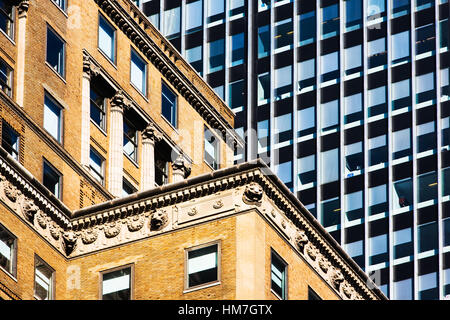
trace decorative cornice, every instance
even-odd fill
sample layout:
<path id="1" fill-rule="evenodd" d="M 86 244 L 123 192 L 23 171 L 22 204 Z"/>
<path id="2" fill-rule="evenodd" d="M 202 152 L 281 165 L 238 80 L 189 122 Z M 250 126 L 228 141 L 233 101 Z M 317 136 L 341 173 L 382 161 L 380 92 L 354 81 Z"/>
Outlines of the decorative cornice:
<path id="1" fill-rule="evenodd" d="M 141 19 L 140 22 L 135 21 L 128 10 L 123 7 L 117 0 L 94 0 L 99 6 L 149 60 L 173 86 L 191 105 L 211 127 L 221 132 L 224 140 L 232 136 L 234 144 L 243 146 L 243 142 L 235 132 L 232 126 L 216 109 L 197 88 L 198 83 L 194 83 L 193 79 L 188 79 L 171 58 L 171 57 L 160 48 L 146 32 L 146 28 L 150 28 L 150 22 L 146 19 Z M 204 83 L 204 79 L 198 78 L 198 81 Z M 171 45 L 167 42 L 165 47 L 169 48 Z M 180 56 L 176 59 L 183 59 Z"/>

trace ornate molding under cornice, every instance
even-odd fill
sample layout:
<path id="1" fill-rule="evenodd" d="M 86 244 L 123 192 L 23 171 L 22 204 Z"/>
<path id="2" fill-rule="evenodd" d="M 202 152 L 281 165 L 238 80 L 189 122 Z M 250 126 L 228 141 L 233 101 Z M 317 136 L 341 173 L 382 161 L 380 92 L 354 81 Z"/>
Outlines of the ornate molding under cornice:
<path id="1" fill-rule="evenodd" d="M 241 139 L 235 134 L 232 126 L 209 102 L 198 89 L 199 83 L 193 83 L 193 79 L 188 79 L 179 69 L 171 59 L 153 40 L 145 31 L 146 27 L 141 25 L 144 20 L 135 21 L 129 12 L 124 8 L 120 4 L 117 0 L 94 0 L 98 5 L 137 47 L 173 86 L 192 106 L 211 127 L 221 132 L 222 136 L 224 140 L 233 137 L 233 145 L 243 145 Z M 204 82 L 200 78 L 198 82 Z M 147 21 L 148 28 L 150 23 Z"/>

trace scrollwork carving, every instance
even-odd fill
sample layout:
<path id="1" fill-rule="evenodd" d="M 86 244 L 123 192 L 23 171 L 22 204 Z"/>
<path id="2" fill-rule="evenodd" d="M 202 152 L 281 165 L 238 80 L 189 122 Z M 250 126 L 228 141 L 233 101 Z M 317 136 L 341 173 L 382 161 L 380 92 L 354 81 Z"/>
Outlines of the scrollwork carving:
<path id="1" fill-rule="evenodd" d="M 189 216 L 194 216 L 198 214 L 198 210 L 194 207 L 190 209 L 187 213 Z"/>
<path id="2" fill-rule="evenodd" d="M 153 231 L 159 231 L 161 230 L 167 225 L 168 221 L 168 214 L 166 210 L 164 209 L 158 209 L 151 214 L 150 219 L 150 230 Z"/>

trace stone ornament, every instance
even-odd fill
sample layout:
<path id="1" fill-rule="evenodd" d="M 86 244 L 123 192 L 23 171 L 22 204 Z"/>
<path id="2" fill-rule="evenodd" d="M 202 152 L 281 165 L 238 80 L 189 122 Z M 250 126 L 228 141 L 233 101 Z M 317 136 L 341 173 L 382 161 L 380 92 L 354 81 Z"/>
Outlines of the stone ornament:
<path id="1" fill-rule="evenodd" d="M 127 223 L 128 230 L 131 232 L 135 232 L 140 230 L 143 227 L 144 223 L 144 219 L 142 216 L 136 215 L 128 218 L 126 223 Z"/>
<path id="2" fill-rule="evenodd" d="M 89 55 L 83 52 L 83 72 L 90 78 L 94 76 L 97 76 L 100 72 L 100 68 L 94 65 Z"/>
<path id="3" fill-rule="evenodd" d="M 154 143 L 162 140 L 163 137 L 159 130 L 156 127 L 151 121 L 147 126 L 142 132 L 142 137 L 143 141 L 150 141 Z"/>
<path id="4" fill-rule="evenodd" d="M 318 262 L 320 269 L 325 273 L 327 273 L 330 268 L 331 268 L 331 264 L 328 260 L 323 257 L 321 257 Z"/>
<path id="5" fill-rule="evenodd" d="M 180 153 L 177 158 L 173 163 L 172 161 L 172 168 L 174 172 L 182 172 L 183 175 L 185 179 L 191 174 L 191 169 L 192 171 L 191 164 L 183 157 L 184 156 Z"/>
<path id="6" fill-rule="evenodd" d="M 104 227 L 104 233 L 107 238 L 111 238 L 115 237 L 120 233 L 121 229 L 121 227 L 122 226 L 114 221 L 109 223 Z"/>
<path id="7" fill-rule="evenodd" d="M 60 232 L 59 228 L 55 222 L 51 223 L 49 229 L 51 236 L 54 238 L 52 239 L 58 240 L 60 236 Z"/>
<path id="8" fill-rule="evenodd" d="M 42 229 L 46 229 L 47 225 L 47 219 L 45 215 L 41 212 L 40 211 L 36 218 L 39 225 Z"/>
<path id="9" fill-rule="evenodd" d="M 23 214 L 27 220 L 28 219 L 31 222 L 33 222 L 36 214 L 39 210 L 39 207 L 36 205 L 34 203 L 31 199 L 27 198 L 26 197 L 22 205 L 22 210 Z"/>
<path id="10" fill-rule="evenodd" d="M 69 255 L 74 251 L 74 250 L 76 246 L 78 237 L 74 231 L 71 230 L 63 232 L 62 236 L 62 240 L 63 248 L 68 256 Z"/>
<path id="11" fill-rule="evenodd" d="M 221 199 L 217 201 L 213 204 L 213 208 L 215 209 L 219 209 L 223 207 L 224 205 L 223 201 Z"/>
<path id="12" fill-rule="evenodd" d="M 90 244 L 96 241 L 98 237 L 98 232 L 95 228 L 92 228 L 84 230 L 81 233 L 81 237 L 83 244 Z"/>
<path id="13" fill-rule="evenodd" d="M 316 260 L 318 255 L 319 255 L 318 249 L 310 243 L 306 246 L 306 252 L 311 259 L 311 260 L 315 261 Z"/>
<path id="14" fill-rule="evenodd" d="M 194 216 L 198 214 L 198 210 L 194 207 L 195 208 L 192 208 L 186 213 L 190 216 Z"/>
<path id="15" fill-rule="evenodd" d="M 243 195 L 243 202 L 249 205 L 261 205 L 262 201 L 263 194 L 263 190 L 261 186 L 257 183 L 253 182 L 246 186 Z"/>
<path id="16" fill-rule="evenodd" d="M 17 3 L 18 13 L 19 13 L 19 17 L 26 16 L 27 13 L 29 8 L 29 0 L 19 0 L 15 3 Z"/>
<path id="17" fill-rule="evenodd" d="M 150 230 L 153 231 L 159 231 L 163 229 L 168 223 L 169 218 L 168 215 L 167 211 L 164 209 L 158 209 L 151 214 L 150 219 Z"/>
<path id="18" fill-rule="evenodd" d="M 302 253 L 304 249 L 304 248 L 309 241 L 308 237 L 305 232 L 304 230 L 300 230 L 297 234 L 295 239 L 295 243 L 298 248 Z"/>
<path id="19" fill-rule="evenodd" d="M 332 284 L 337 290 L 339 290 L 341 285 L 344 280 L 344 277 L 342 273 L 339 269 L 333 268 L 332 269 L 330 277 Z"/>
<path id="20" fill-rule="evenodd" d="M 351 287 L 347 282 L 343 285 L 342 290 L 344 294 L 348 299 L 352 299 L 356 294 L 355 288 Z"/>
<path id="21" fill-rule="evenodd" d="M 4 192 L 6 196 L 10 201 L 15 202 L 16 202 L 21 193 L 14 185 L 9 182 L 7 182 L 4 186 Z"/>
<path id="22" fill-rule="evenodd" d="M 112 108 L 116 108 L 123 109 L 124 107 L 128 109 L 131 108 L 131 101 L 127 98 L 126 97 L 122 90 L 118 90 L 112 98 L 111 97 L 110 104 Z"/>

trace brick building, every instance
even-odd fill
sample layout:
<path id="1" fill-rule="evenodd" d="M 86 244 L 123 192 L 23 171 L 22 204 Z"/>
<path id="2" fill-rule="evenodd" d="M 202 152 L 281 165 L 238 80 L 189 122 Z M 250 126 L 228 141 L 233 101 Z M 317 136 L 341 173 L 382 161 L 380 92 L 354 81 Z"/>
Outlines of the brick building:
<path id="1" fill-rule="evenodd" d="M 20 1 L 0 0 L 0 104 L 1 126 L 0 173 L 0 298 L 7 299 L 303 299 L 318 297 L 325 299 L 386 299 L 367 277 L 279 180 L 259 161 L 232 167 L 234 150 L 244 145 L 233 129 L 234 114 L 171 45 L 128 0 L 24 0 Z"/>

